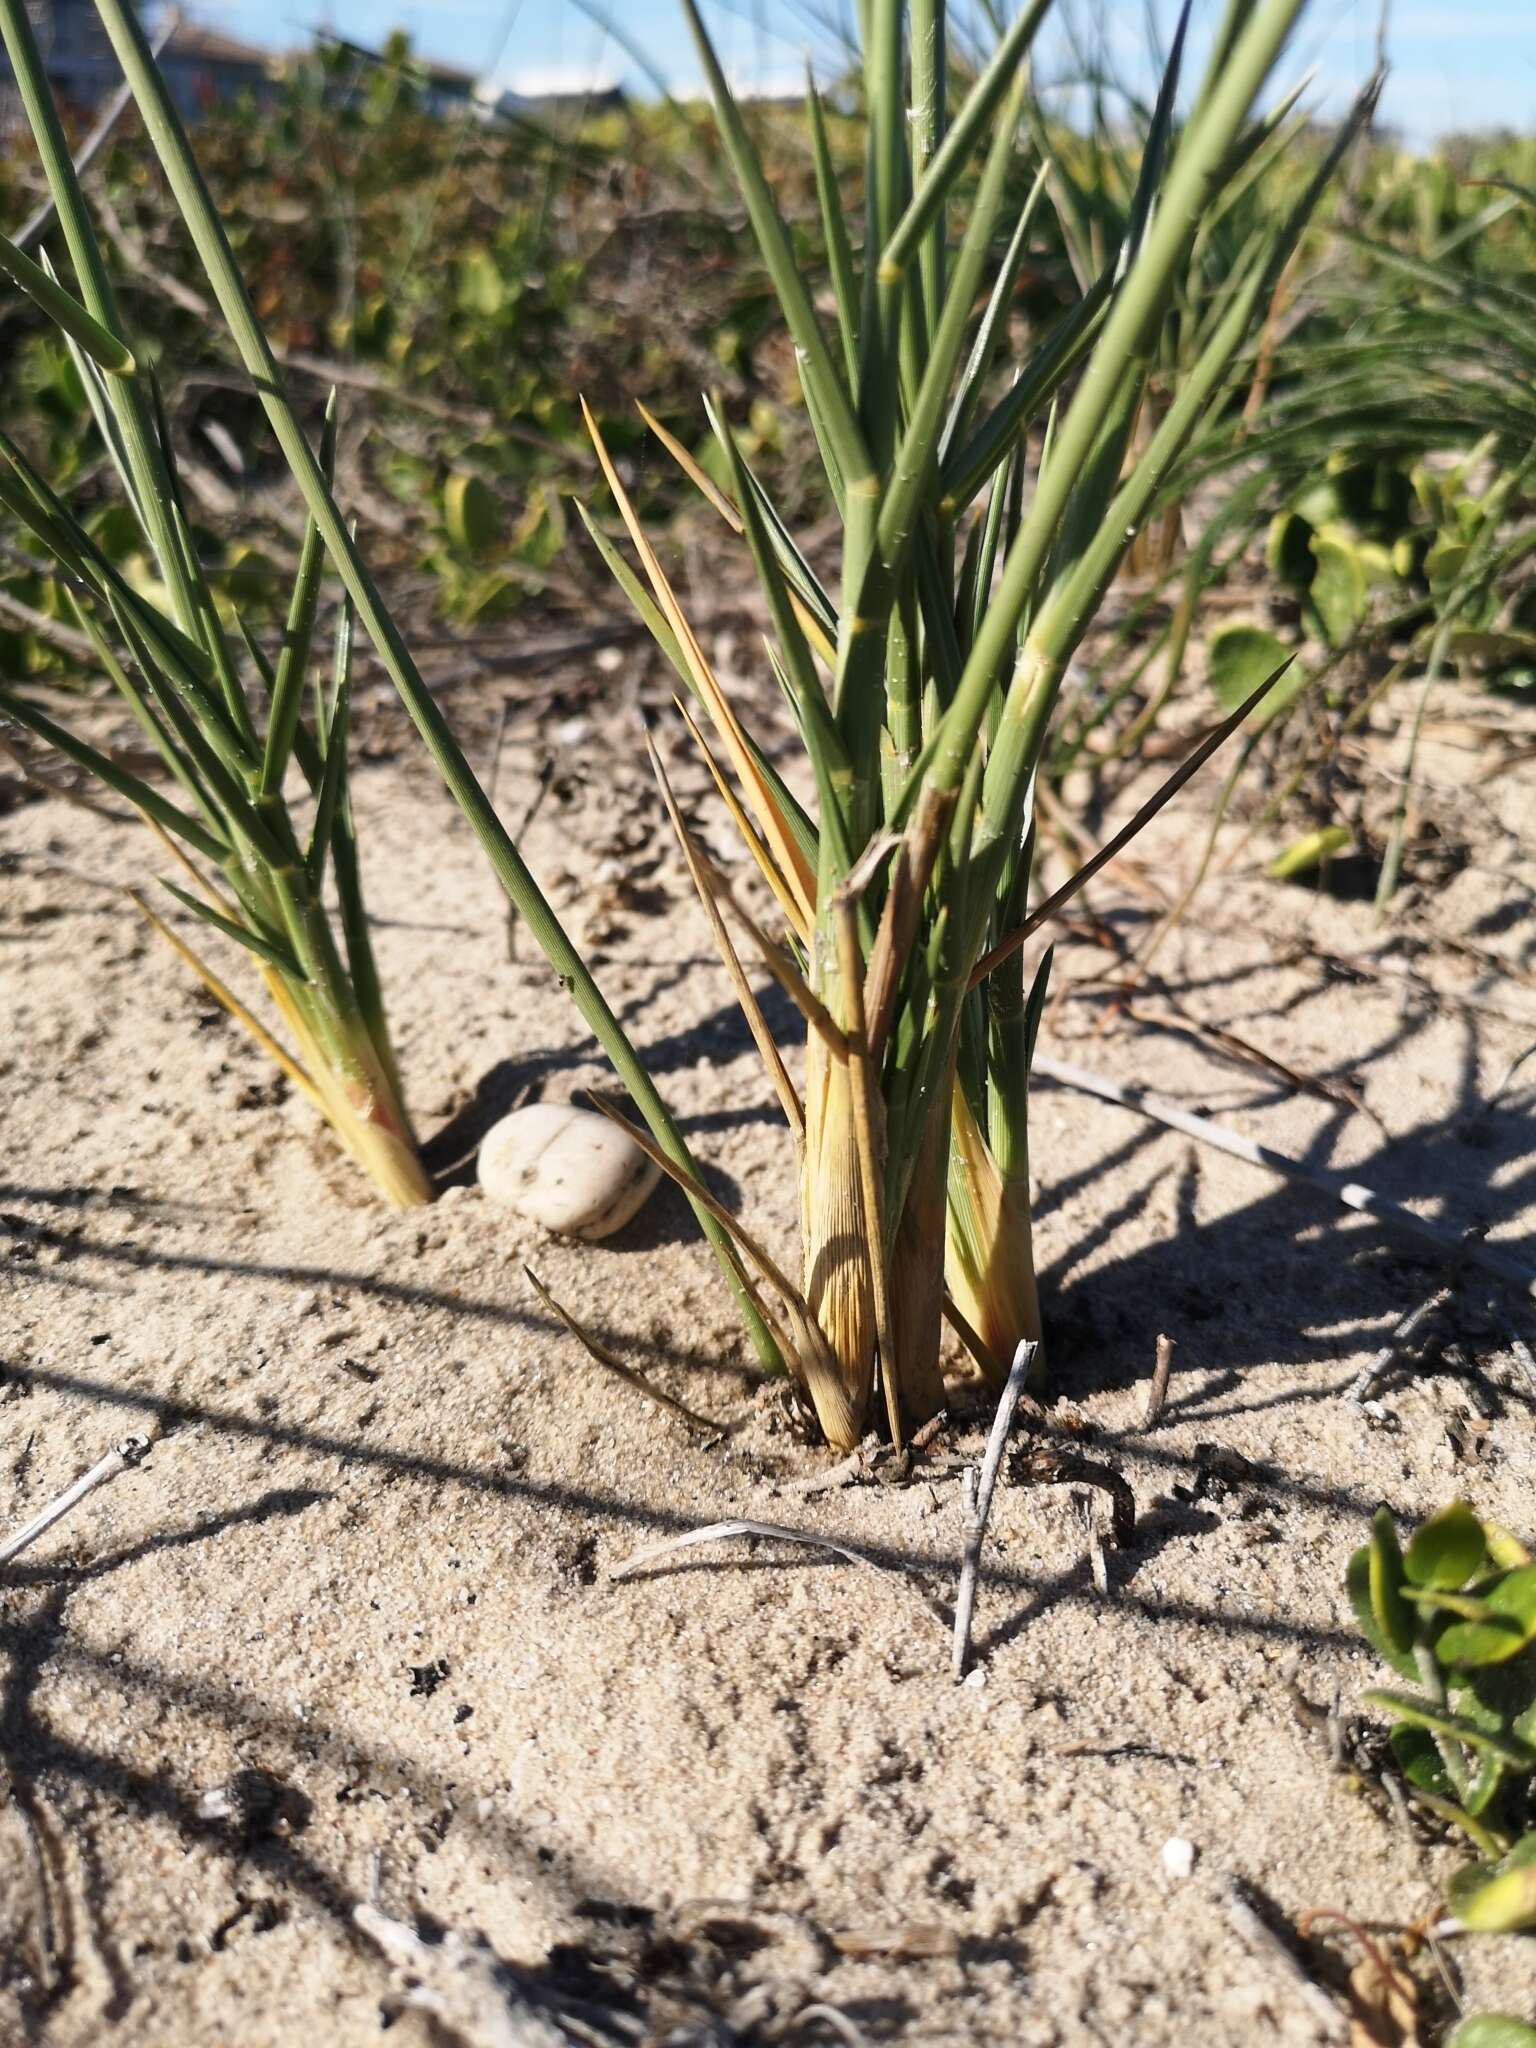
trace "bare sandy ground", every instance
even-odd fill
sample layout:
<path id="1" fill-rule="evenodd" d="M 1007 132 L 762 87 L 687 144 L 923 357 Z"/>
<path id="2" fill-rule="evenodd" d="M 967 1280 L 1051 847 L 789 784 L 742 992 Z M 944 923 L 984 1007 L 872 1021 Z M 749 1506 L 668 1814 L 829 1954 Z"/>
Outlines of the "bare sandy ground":
<path id="1" fill-rule="evenodd" d="M 959 1373 L 938 1476 L 795 1495 L 828 1455 L 800 1445 L 753 1367 L 705 1248 L 670 1191 L 600 1248 L 556 1242 L 483 1202 L 465 1164 L 485 1123 L 527 1088 L 565 1097 L 605 1071 L 540 961 L 508 957 L 500 902 L 470 839 L 410 753 L 360 769 L 357 796 L 380 952 L 414 1110 L 448 1190 L 431 1211 L 384 1213 L 249 1048 L 112 896 L 156 864 L 143 832 L 54 802 L 22 802 L 0 820 L 0 1528 L 15 1526 L 131 1429 L 155 1447 L 4 1575 L 0 1611 L 0 2041 L 350 2045 L 429 2036 L 351 1910 L 372 1895 L 396 1919 L 476 1930 L 601 2042 L 1308 2043 L 1327 2034 L 1274 1957 L 1245 1943 L 1220 1903 L 1233 1874 L 1280 1923 L 1321 1907 L 1395 1927 L 1430 1911 L 1452 1852 L 1412 1834 L 1330 1757 L 1319 1716 L 1376 1680 L 1341 1591 L 1345 1561 L 1379 1502 L 1412 1519 L 1452 1496 L 1536 1535 L 1536 1402 L 1508 1352 L 1520 1315 L 1468 1285 L 1457 1318 L 1466 1356 L 1392 1385 L 1374 1423 L 1339 1398 L 1354 1372 L 1438 1276 L 1357 1218 L 1121 1110 L 1041 1086 L 1035 1116 L 1040 1252 L 1063 1413 L 1134 1488 L 1137 1532 L 1096 1592 L 1071 1489 L 1009 1485 L 1000 1493 L 977 1616 L 978 1681 L 951 1685 L 946 1637 L 961 1522 L 954 1458 L 980 1444 L 984 1405 Z M 1462 852 L 1388 931 L 1361 905 L 1227 875 L 1158 961 L 1182 1006 L 1336 1092 L 1306 1093 L 1197 1035 L 1134 1021 L 1068 992 L 1048 1020 L 1052 1051 L 1167 1092 L 1295 1155 L 1339 1166 L 1536 1264 L 1534 1068 L 1488 1099 L 1536 1032 L 1529 766 L 1474 789 L 1454 735 L 1429 763 Z M 602 955 L 601 972 L 724 1193 L 779 1247 L 793 1245 L 789 1147 L 678 865 L 633 784 L 595 782 L 534 825 L 529 849 Z M 880 1570 L 768 1545 L 695 1551 L 617 1584 L 611 1568 L 656 1538 L 726 1515 L 801 1523 L 867 1551 Z M 711 1449 L 592 1368 L 531 1295 L 524 1262 L 621 1354 L 732 1431 Z M 1534 2015 L 1532 1943 L 1456 1944 L 1448 1965 L 1469 2001 Z M 202 1814 L 200 1796 L 244 1769 L 283 1788 L 277 1812 L 243 1826 Z M 1157 829 L 1158 860 L 1188 873 L 1211 799 L 1203 783 Z M 1140 1428 L 1157 1333 L 1178 1342 L 1167 1418 Z M 1360 1950 L 1330 1925 L 1306 1949 L 1310 1972 L 1336 1988 Z M 1150 906 L 1112 876 L 1094 905 L 1134 942 Z M 1081 935 L 1058 956 L 1062 988 L 1108 959 Z M 533 786 L 508 755 L 501 798 L 515 818 Z M 1171 1837 L 1195 1846 L 1190 1876 L 1164 1868 Z"/>

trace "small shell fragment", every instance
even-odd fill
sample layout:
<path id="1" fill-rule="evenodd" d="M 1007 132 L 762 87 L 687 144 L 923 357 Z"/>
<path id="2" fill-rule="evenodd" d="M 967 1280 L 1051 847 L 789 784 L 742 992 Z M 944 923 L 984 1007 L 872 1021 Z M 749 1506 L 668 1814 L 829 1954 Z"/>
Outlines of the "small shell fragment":
<path id="1" fill-rule="evenodd" d="M 487 1196 L 552 1231 L 594 1241 L 621 1229 L 638 1211 L 660 1180 L 660 1170 L 607 1117 L 566 1104 L 534 1103 L 518 1109 L 492 1127 L 481 1144 L 478 1179 Z"/>
<path id="2" fill-rule="evenodd" d="M 1165 1874 L 1176 1880 L 1183 1880 L 1192 1876 L 1198 1852 L 1195 1844 L 1185 1838 L 1171 1837 L 1162 1846 L 1160 1858 Z"/>

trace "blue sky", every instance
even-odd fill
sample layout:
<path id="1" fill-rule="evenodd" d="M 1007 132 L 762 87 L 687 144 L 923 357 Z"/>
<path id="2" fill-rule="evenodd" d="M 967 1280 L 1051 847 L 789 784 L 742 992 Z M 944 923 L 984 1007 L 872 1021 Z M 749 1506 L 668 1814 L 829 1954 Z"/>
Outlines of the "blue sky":
<path id="1" fill-rule="evenodd" d="M 640 69 L 576 0 L 187 0 L 185 11 L 230 33 L 268 44 L 294 43 L 319 25 L 373 45 L 393 26 L 405 27 L 422 52 L 480 71 L 493 67 L 512 81 L 568 85 L 618 79 L 643 85 Z M 1536 0 L 1393 0 L 1387 41 L 1393 66 L 1383 116 L 1420 146 L 1447 129 L 1498 124 L 1536 133 Z M 768 90 L 793 78 L 807 48 L 826 63 L 831 43 L 808 26 L 810 13 L 844 12 L 848 0 L 704 0 L 707 17 L 732 77 Z M 1380 0 L 1311 0 L 1284 74 L 1287 80 L 1316 65 L 1319 74 L 1313 98 L 1323 112 L 1338 109 L 1371 64 Z M 676 90 L 685 91 L 697 84 L 697 66 L 676 0 L 589 0 L 592 10 L 614 16 Z M 1066 0 L 1081 22 L 1096 22 L 1133 71 L 1143 46 L 1147 5 L 1165 21 L 1172 17 L 1174 0 Z M 1217 18 L 1220 0 L 1195 0 L 1196 24 Z M 968 0 L 955 0 L 961 18 L 969 12 Z"/>

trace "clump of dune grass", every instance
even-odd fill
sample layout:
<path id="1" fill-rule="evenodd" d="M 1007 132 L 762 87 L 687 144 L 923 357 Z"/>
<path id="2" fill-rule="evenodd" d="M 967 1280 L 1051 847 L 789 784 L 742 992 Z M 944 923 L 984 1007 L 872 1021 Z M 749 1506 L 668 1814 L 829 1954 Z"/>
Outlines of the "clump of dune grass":
<path id="1" fill-rule="evenodd" d="M 693 1 L 685 0 L 727 151 L 789 334 L 842 540 L 837 588 L 826 587 L 752 473 L 720 408 L 708 407 L 729 487 L 720 491 L 681 443 L 662 437 L 747 545 L 771 621 L 769 659 L 798 726 L 815 804 L 797 803 L 714 674 L 590 418 L 589 425 L 642 570 L 587 523 L 713 730 L 708 750 L 736 820 L 782 914 L 784 933 L 751 934 L 807 1021 L 803 1098 L 795 1096 L 776 1048 L 765 1054 L 798 1149 L 801 1241 L 798 1278 L 771 1281 L 788 1305 L 786 1347 L 830 1442 L 851 1445 L 878 1405 L 898 1442 L 941 1405 L 940 1336 L 945 1311 L 999 1384 L 1019 1342 L 1041 1337 L 1030 1204 L 1029 1079 L 1050 968 L 1049 948 L 1026 966 L 1025 942 L 1037 928 L 1032 793 L 1065 670 L 1180 452 L 1223 405 L 1285 262 L 1354 125 L 1348 123 L 1291 211 L 1242 240 L 1218 275 L 1190 255 L 1228 192 L 1292 116 L 1251 114 L 1303 0 L 1231 0 L 1186 115 L 1176 113 L 1186 25 L 1180 22 L 1114 250 L 1069 310 L 1013 354 L 1010 308 L 1047 162 L 1018 212 L 1004 208 L 1026 140 L 1028 54 L 1050 0 L 1024 6 L 953 105 L 943 0 L 872 0 L 863 13 L 862 98 L 866 148 L 861 251 L 854 248 L 816 91 L 807 103 L 828 260 L 825 278 L 808 274 Z M 741 980 L 709 867 L 681 832 L 732 974 Z M 1174 308 L 1194 325 L 1186 348 L 1164 346 Z M 1155 409 L 1143 408 L 1154 366 L 1160 378 Z"/>
<path id="2" fill-rule="evenodd" d="M 128 577 L 7 433 L 0 432 L 0 501 L 46 557 L 84 637 L 166 771 L 157 785 L 58 723 L 24 690 L 0 688 L 0 709 L 136 806 L 178 875 L 163 886 L 203 927 L 242 948 L 279 1019 L 270 1031 L 206 959 L 149 900 L 130 891 L 142 914 L 310 1100 L 386 1199 L 403 1207 L 425 1202 L 431 1194 L 408 1117 L 368 930 L 347 776 L 354 619 L 343 604 L 327 649 L 315 646 L 325 555 L 313 518 L 304 535 L 280 649 L 269 659 L 230 603 L 220 604 L 185 511 L 174 453 L 155 382 L 131 344 L 45 81 L 25 9 L 4 0 L 0 26 L 55 203 L 70 280 L 0 236 L 0 270 L 57 326 L 87 393 L 99 434 L 154 570 L 148 577 Z M 289 769 L 296 763 L 310 798 L 299 808 L 288 802 Z M 334 407 L 328 414 L 317 464 L 328 470 L 334 442 Z"/>

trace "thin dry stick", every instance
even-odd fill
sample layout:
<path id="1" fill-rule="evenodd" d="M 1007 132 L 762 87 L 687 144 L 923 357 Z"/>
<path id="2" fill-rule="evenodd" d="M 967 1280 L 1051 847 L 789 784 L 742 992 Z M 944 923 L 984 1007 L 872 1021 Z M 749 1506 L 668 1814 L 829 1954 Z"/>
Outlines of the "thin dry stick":
<path id="1" fill-rule="evenodd" d="M 27 1846 L 29 1870 L 33 1894 L 37 1952 L 37 1978 L 40 1989 L 51 1994 L 59 1982 L 61 1953 L 60 1934 L 50 1878 L 50 1870 L 36 1807 L 37 1796 L 35 1788 L 17 1779 L 0 1761 L 0 1813 L 8 1806 L 16 1813 Z"/>
<path id="2" fill-rule="evenodd" d="M 1157 1426 L 1166 1406 L 1172 1362 L 1176 1346 L 1174 1340 L 1160 1332 L 1156 1338 L 1154 1370 L 1151 1381 L 1143 1427 L 1148 1430 Z"/>
<path id="3" fill-rule="evenodd" d="M 1536 1395 L 1536 1358 L 1530 1348 L 1518 1334 L 1511 1334 L 1509 1341 L 1510 1352 L 1533 1394 Z"/>
<path id="4" fill-rule="evenodd" d="M 450 1927 L 437 1942 L 425 1942 L 412 1926 L 388 1916 L 372 1903 L 360 1902 L 353 1907 L 353 1918 L 360 1930 L 376 1943 L 396 1970 L 411 1981 L 403 2002 L 426 2013 L 472 2048 L 567 2048 L 579 2038 L 524 1994 L 513 1972 L 478 1934 L 468 1936 Z"/>
<path id="5" fill-rule="evenodd" d="M 972 970 L 968 986 L 975 988 L 1028 939 L 1035 930 L 1062 910 L 1068 902 L 1144 828 L 1226 740 L 1291 666 L 1294 655 L 1260 686 L 1230 716 L 1212 730 L 1126 824 L 1013 931 L 987 952 Z"/>
<path id="6" fill-rule="evenodd" d="M 1381 1381 L 1394 1365 L 1401 1361 L 1410 1346 L 1422 1337 L 1430 1340 L 1434 1334 L 1431 1327 L 1451 1298 L 1454 1290 L 1448 1285 L 1441 1285 L 1393 1326 L 1386 1343 L 1357 1375 L 1346 1390 L 1346 1400 L 1358 1406 L 1373 1395 Z"/>
<path id="7" fill-rule="evenodd" d="M 1443 1262 L 1476 1266 L 1536 1300 L 1536 1273 L 1474 1235 L 1459 1235 L 1430 1223 L 1402 1205 L 1340 1172 L 1308 1165 L 1132 1085 L 1127 1087 L 1072 1064 L 1037 1052 L 1031 1071 L 1065 1086 L 1140 1113 L 1241 1160 L 1317 1189 L 1349 1208 L 1369 1216 L 1384 1227 L 1429 1249 Z"/>
<path id="8" fill-rule="evenodd" d="M 967 1484 L 967 1510 L 964 1546 L 956 1605 L 952 1654 L 952 1675 L 957 1683 L 965 1678 L 983 1539 L 1003 1455 L 1017 1408 L 1039 1346 L 1032 1339 L 1019 1342 L 995 1415 L 973 1502 Z"/>
<path id="9" fill-rule="evenodd" d="M 112 1450 L 77 1479 L 0 1547 L 0 1567 L 18 1557 L 84 1498 L 104 1484 L 139 1463 L 150 1448 L 150 1439 L 142 1435 L 129 1435 L 119 1440 Z"/>
<path id="10" fill-rule="evenodd" d="M 915 1567 L 898 1560 L 879 1559 L 817 1533 L 794 1527 L 748 1520 L 730 1520 L 705 1525 L 649 1546 L 613 1568 L 609 1576 L 614 1580 L 622 1579 L 645 1566 L 683 1548 L 741 1537 L 788 1541 L 827 1550 L 848 1561 L 882 1570 L 912 1571 Z"/>
<path id="11" fill-rule="evenodd" d="M 1324 1989 L 1309 1975 L 1291 1949 L 1258 1913 L 1248 1899 L 1238 1879 L 1229 1875 L 1222 1880 L 1219 1891 L 1220 1903 L 1231 1925 L 1250 1948 L 1273 1963 L 1331 2040 L 1345 2040 L 1348 2031 L 1345 2016 Z"/>
<path id="12" fill-rule="evenodd" d="M 621 1361 L 614 1353 L 595 1338 L 551 1295 L 531 1268 L 525 1265 L 525 1276 L 545 1306 L 579 1342 L 595 1362 L 638 1392 L 676 1416 L 693 1429 L 715 1438 L 727 1434 L 725 1426 L 698 1413 L 654 1385 L 641 1374 Z"/>

